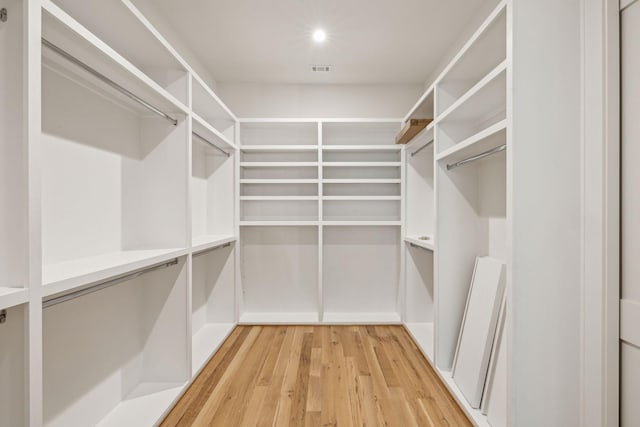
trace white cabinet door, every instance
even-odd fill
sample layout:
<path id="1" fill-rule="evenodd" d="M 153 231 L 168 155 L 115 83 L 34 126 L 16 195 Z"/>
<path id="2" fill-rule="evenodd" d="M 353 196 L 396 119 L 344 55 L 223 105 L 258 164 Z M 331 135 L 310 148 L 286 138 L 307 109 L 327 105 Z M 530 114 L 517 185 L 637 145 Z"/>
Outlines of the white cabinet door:
<path id="1" fill-rule="evenodd" d="M 621 338 L 620 393 L 620 418 L 622 427 L 638 426 L 640 421 L 640 404 L 638 404 L 640 395 L 640 1 L 636 1 L 621 12 L 621 79 L 622 115 L 621 156 L 622 236 L 622 258 L 621 315 L 620 332 Z"/>

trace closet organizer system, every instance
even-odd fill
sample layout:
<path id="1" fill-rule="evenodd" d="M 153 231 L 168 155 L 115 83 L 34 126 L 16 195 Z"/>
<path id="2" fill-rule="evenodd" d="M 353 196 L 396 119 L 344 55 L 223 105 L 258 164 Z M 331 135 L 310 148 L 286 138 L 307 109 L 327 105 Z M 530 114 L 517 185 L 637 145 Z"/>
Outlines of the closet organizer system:
<path id="1" fill-rule="evenodd" d="M 434 122 L 405 147 L 393 144 L 403 119 L 241 119 L 237 118 L 129 0 L 81 2 L 72 0 L 40 1 L 0 0 L 0 41 L 6 60 L 0 63 L 0 143 L 2 149 L 0 199 L 0 426 L 153 425 L 168 411 L 237 323 L 403 323 L 450 390 L 477 425 L 487 425 L 486 417 L 469 406 L 449 375 L 476 255 L 505 259 L 507 231 L 506 199 L 507 93 L 506 5 L 501 3 L 404 119 L 434 116 Z"/>

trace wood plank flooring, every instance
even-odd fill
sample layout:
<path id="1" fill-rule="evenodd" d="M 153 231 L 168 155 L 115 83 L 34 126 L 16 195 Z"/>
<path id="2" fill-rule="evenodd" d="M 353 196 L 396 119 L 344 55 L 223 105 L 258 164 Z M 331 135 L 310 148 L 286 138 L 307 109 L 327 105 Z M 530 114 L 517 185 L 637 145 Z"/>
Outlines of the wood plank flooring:
<path id="1" fill-rule="evenodd" d="M 238 326 L 162 423 L 162 427 L 185 426 L 406 426 L 467 426 L 471 424 L 406 332 L 401 326 Z"/>

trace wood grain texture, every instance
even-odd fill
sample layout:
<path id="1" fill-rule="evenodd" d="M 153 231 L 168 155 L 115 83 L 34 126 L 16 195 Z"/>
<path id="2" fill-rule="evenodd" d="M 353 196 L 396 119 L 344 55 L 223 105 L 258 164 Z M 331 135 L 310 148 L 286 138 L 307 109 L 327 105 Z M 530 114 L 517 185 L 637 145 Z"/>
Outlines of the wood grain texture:
<path id="1" fill-rule="evenodd" d="M 463 427 L 471 424 L 402 326 L 238 326 L 161 424 L 162 427 L 189 426 L 391 426 Z"/>

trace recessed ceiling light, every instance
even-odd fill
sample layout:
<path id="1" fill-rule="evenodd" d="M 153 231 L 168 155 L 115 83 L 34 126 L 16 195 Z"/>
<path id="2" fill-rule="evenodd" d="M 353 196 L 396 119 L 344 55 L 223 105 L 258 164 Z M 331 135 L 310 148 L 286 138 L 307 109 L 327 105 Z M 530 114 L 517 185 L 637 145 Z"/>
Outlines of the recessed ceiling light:
<path id="1" fill-rule="evenodd" d="M 321 43 L 325 41 L 327 37 L 327 36 L 326 32 L 322 29 L 316 29 L 313 33 L 313 40 L 318 43 Z"/>

